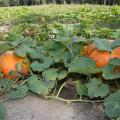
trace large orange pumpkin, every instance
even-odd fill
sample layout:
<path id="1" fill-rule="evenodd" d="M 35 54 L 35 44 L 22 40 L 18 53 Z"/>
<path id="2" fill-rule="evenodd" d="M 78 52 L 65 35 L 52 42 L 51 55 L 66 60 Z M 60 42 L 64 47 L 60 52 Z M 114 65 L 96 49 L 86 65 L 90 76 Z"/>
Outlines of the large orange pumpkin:
<path id="1" fill-rule="evenodd" d="M 88 46 L 85 46 L 83 52 L 82 50 L 82 55 L 83 55 L 92 59 L 96 62 L 96 66 L 98 67 L 102 67 L 106 66 L 109 62 L 110 58 L 110 53 L 107 51 L 102 51 L 98 50 L 98 48 L 93 44 L 92 44 Z"/>
<path id="2" fill-rule="evenodd" d="M 21 76 L 19 75 L 24 75 L 28 74 L 29 70 L 29 62 L 27 58 L 25 58 L 19 57 L 14 54 L 14 51 L 7 51 L 7 52 L 1 55 L 0 58 L 0 71 L 4 76 L 5 78 L 14 79 L 18 78 Z M 10 74 L 11 71 L 14 71 L 14 74 Z M 18 65 L 19 67 L 16 66 Z"/>

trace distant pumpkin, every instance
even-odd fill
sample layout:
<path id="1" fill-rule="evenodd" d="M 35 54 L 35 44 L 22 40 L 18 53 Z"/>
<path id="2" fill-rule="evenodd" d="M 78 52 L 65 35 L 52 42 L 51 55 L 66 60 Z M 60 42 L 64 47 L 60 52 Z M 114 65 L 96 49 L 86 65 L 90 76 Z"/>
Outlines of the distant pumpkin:
<path id="1" fill-rule="evenodd" d="M 0 71 L 4 76 L 5 78 L 14 79 L 18 78 L 22 75 L 27 75 L 29 71 L 29 63 L 27 58 L 25 58 L 19 57 L 14 54 L 14 51 L 7 51 L 7 52 L 1 55 L 0 58 Z M 13 73 L 15 74 L 10 74 L 11 71 L 15 72 Z M 17 67 L 18 64 L 18 69 Z"/>
<path id="2" fill-rule="evenodd" d="M 81 54 L 84 56 L 88 57 L 92 59 L 96 62 L 96 66 L 99 67 L 103 67 L 107 65 L 109 63 L 110 59 L 110 53 L 107 51 L 100 51 L 94 44 L 90 44 L 92 45 L 85 46 L 84 49 Z"/>
<path id="3" fill-rule="evenodd" d="M 40 18 L 40 22 L 44 23 L 46 20 L 44 16 L 41 16 Z"/>

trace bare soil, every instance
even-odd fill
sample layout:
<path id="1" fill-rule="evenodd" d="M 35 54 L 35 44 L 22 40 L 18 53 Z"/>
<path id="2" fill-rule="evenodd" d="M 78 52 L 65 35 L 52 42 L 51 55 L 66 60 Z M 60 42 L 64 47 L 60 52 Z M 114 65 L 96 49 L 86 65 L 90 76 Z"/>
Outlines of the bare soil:
<path id="1" fill-rule="evenodd" d="M 37 96 L 32 94 L 29 95 L 23 99 L 19 100 L 14 100 L 6 102 L 5 104 L 7 108 L 7 113 L 6 120 L 108 120 L 103 111 L 103 110 L 102 106 L 97 104 L 81 103 L 77 103 L 67 104 L 63 102 L 52 100 L 44 100 Z"/>

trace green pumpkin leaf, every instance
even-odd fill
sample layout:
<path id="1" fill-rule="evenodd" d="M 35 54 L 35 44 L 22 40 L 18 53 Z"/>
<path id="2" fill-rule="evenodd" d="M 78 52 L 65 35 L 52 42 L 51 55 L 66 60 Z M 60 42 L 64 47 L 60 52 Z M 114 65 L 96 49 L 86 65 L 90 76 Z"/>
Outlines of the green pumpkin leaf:
<path id="1" fill-rule="evenodd" d="M 30 90 L 35 93 L 38 94 L 45 96 L 48 95 L 52 88 L 54 88 L 55 84 L 55 81 L 40 80 L 39 81 L 38 77 L 35 75 L 34 75 L 30 77 L 28 81 L 28 85 Z"/>
<path id="2" fill-rule="evenodd" d="M 49 41 L 47 42 L 46 42 L 44 46 L 44 50 L 48 51 L 48 53 L 50 56 L 54 56 L 62 54 L 64 52 L 65 48 L 61 43 L 54 41 Z"/>
<path id="3" fill-rule="evenodd" d="M 28 87 L 25 85 L 17 87 L 17 89 L 13 91 L 11 91 L 9 95 L 10 99 L 19 99 L 23 98 L 27 95 L 28 91 Z"/>
<path id="4" fill-rule="evenodd" d="M 19 56 L 21 57 L 25 57 L 27 53 L 31 51 L 31 48 L 30 47 L 26 45 L 27 46 L 23 46 L 19 48 L 15 49 L 15 53 Z"/>
<path id="5" fill-rule="evenodd" d="M 42 81 L 47 88 L 50 93 L 51 89 L 53 89 L 55 86 L 56 81 L 54 80 L 48 80 L 50 81 L 46 80 L 42 80 Z"/>
<path id="6" fill-rule="evenodd" d="M 43 47 L 39 46 L 41 47 L 36 47 L 36 49 L 32 49 L 30 53 L 29 52 L 30 56 L 31 57 L 34 59 L 42 59 L 44 55 L 43 53 L 44 53 Z"/>
<path id="7" fill-rule="evenodd" d="M 3 42 L 5 43 L 0 44 L 0 54 L 1 54 L 11 49 L 11 47 L 7 42 Z"/>
<path id="8" fill-rule="evenodd" d="M 4 103 L 0 103 L 0 120 L 5 120 L 6 112 L 6 107 L 2 104 Z"/>
<path id="9" fill-rule="evenodd" d="M 6 79 L 3 79 L 3 77 L 0 81 L 0 90 L 4 92 L 10 92 L 11 88 L 14 83 L 14 81 Z"/>
<path id="10" fill-rule="evenodd" d="M 8 41 L 11 41 L 11 42 L 9 43 L 11 46 L 15 48 L 18 47 L 19 45 L 21 45 L 24 40 L 24 38 L 22 36 L 19 36 L 19 35 L 18 36 L 13 36 L 11 37 L 11 40 L 8 39 Z M 11 41 L 11 40 L 14 40 L 14 41 Z M 14 38 L 12 39 L 12 38 Z"/>
<path id="11" fill-rule="evenodd" d="M 115 49 L 113 48 L 120 46 L 120 40 L 115 40 L 115 41 L 111 43 L 111 48 Z"/>
<path id="12" fill-rule="evenodd" d="M 102 50 L 111 51 L 111 48 L 109 42 L 105 39 L 96 39 L 94 42 L 94 43 L 99 50 Z"/>
<path id="13" fill-rule="evenodd" d="M 110 118 L 115 118 L 120 117 L 120 90 L 118 90 L 118 91 L 112 94 L 108 97 L 105 99 L 105 104 L 104 102 L 105 107 L 105 111 L 106 115 Z"/>
<path id="14" fill-rule="evenodd" d="M 68 71 L 64 70 L 60 70 L 57 75 L 58 80 L 65 79 L 63 78 L 67 77 L 68 73 Z"/>
<path id="15" fill-rule="evenodd" d="M 107 96 L 108 95 L 110 91 L 109 90 L 109 86 L 107 84 L 103 84 L 102 81 L 96 78 L 92 78 L 94 79 L 91 79 L 89 83 L 87 83 L 88 95 L 90 98 L 99 97 L 103 98 Z"/>
<path id="16" fill-rule="evenodd" d="M 46 70 L 42 73 L 43 78 L 46 80 L 56 80 L 57 78 L 57 69 L 51 68 Z"/>
<path id="17" fill-rule="evenodd" d="M 117 39 L 115 40 L 120 39 L 120 29 L 115 29 L 114 33 L 113 31 L 110 37 L 115 39 Z"/>
<path id="18" fill-rule="evenodd" d="M 36 41 L 30 38 L 24 38 L 24 40 L 21 45 L 22 46 L 35 47 L 36 47 Z"/>
<path id="19" fill-rule="evenodd" d="M 118 58 L 114 58 L 110 59 L 110 60 L 109 64 L 117 66 L 120 66 L 120 59 Z"/>
<path id="20" fill-rule="evenodd" d="M 103 68 L 103 70 L 102 74 L 103 78 L 108 79 L 113 79 L 120 78 L 120 67 L 119 69 L 120 65 L 119 63 L 120 63 L 119 59 L 115 58 L 110 60 L 110 64 Z"/>
<path id="21" fill-rule="evenodd" d="M 83 95 L 87 96 L 88 92 L 87 94 L 88 91 L 87 90 L 86 84 L 82 84 L 80 80 L 76 80 L 75 82 L 74 80 L 75 86 L 75 88 L 78 96 L 79 94 L 79 96 Z"/>
<path id="22" fill-rule="evenodd" d="M 28 85 L 30 90 L 35 93 L 37 94 L 48 95 L 48 93 L 49 93 L 47 88 L 43 83 L 42 81 L 38 79 L 38 77 L 34 75 L 35 76 L 31 76 L 28 81 Z"/>
<path id="23" fill-rule="evenodd" d="M 31 66 L 32 70 L 34 71 L 38 71 L 39 72 L 43 71 L 48 68 L 53 64 L 53 59 L 50 57 L 46 57 L 43 59 L 43 63 L 39 63 L 38 61 L 33 61 L 30 66 Z"/>
<path id="24" fill-rule="evenodd" d="M 92 59 L 84 57 L 79 57 L 75 58 L 71 64 L 70 64 L 68 69 L 70 73 L 71 72 L 80 73 L 88 75 L 86 74 L 93 74 L 101 71 L 101 69 L 97 68 L 95 63 Z"/>

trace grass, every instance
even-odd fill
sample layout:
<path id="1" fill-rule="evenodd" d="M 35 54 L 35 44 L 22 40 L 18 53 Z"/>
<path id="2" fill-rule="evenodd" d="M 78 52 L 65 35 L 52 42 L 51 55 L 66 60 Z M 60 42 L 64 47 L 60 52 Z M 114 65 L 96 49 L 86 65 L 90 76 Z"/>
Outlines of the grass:
<path id="1" fill-rule="evenodd" d="M 13 24 L 17 23 L 30 22 L 38 22 L 40 16 L 46 16 L 47 20 L 58 20 L 62 18 L 63 19 L 74 19 L 78 21 L 82 20 L 80 19 L 84 19 L 93 21 L 91 20 L 95 21 L 92 19 L 98 20 L 98 21 L 102 19 L 105 20 L 107 19 L 108 21 L 112 18 L 116 17 L 120 12 L 120 6 L 109 6 L 89 5 L 85 4 L 87 5 L 50 5 L 32 6 L 28 6 L 19 7 L 21 6 L 15 7 L 8 7 L 0 8 L 0 24 L 7 24 L 11 23 Z M 118 20 L 120 20 L 119 18 L 117 17 Z"/>

